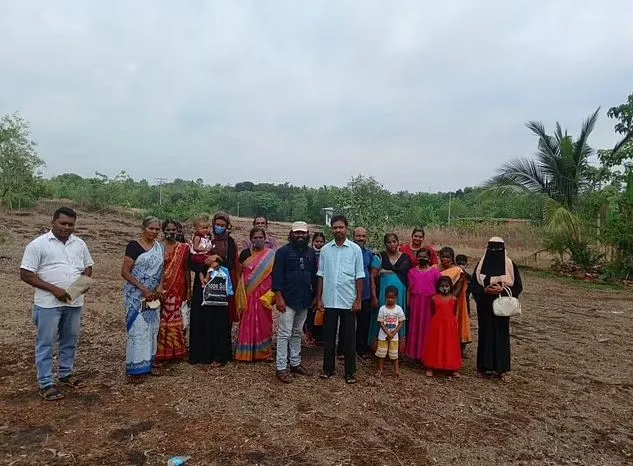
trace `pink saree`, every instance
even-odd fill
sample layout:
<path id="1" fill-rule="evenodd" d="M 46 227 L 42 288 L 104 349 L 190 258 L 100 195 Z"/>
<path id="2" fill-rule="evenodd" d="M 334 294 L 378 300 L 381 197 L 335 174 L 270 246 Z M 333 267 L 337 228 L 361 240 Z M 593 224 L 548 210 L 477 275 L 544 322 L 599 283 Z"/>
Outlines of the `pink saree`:
<path id="1" fill-rule="evenodd" d="M 272 284 L 272 270 L 276 251 L 266 248 L 261 251 L 253 251 L 253 255 L 244 261 L 242 275 L 238 287 L 236 296 L 239 319 L 239 328 L 235 356 L 236 360 L 245 362 L 269 360 L 272 358 L 271 346 L 272 340 L 272 312 L 267 299 L 270 295 Z"/>

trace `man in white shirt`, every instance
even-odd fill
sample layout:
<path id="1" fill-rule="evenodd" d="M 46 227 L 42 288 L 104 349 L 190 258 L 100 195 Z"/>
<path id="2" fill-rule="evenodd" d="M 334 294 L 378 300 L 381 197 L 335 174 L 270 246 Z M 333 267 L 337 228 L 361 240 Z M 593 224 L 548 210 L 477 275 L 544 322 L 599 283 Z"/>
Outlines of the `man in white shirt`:
<path id="1" fill-rule="evenodd" d="M 35 359 L 40 395 L 47 401 L 59 400 L 65 396 L 56 389 L 53 378 L 53 350 L 56 338 L 59 338 L 59 368 L 58 379 L 59 383 L 72 388 L 81 387 L 81 383 L 74 375 L 74 364 L 84 301 L 83 295 L 72 302 L 66 290 L 82 275 L 91 276 L 94 262 L 84 241 L 73 234 L 77 215 L 71 208 L 62 207 L 54 213 L 50 231 L 29 243 L 26 247 L 20 268 L 20 279 L 35 288 L 33 316 L 37 331 L 35 346 Z"/>
<path id="2" fill-rule="evenodd" d="M 324 246 L 320 252 L 318 271 L 317 294 L 317 308 L 325 311 L 324 336 L 323 367 L 321 378 L 328 379 L 333 375 L 335 366 L 335 342 L 339 320 L 341 323 L 341 334 L 343 338 L 343 349 L 345 360 L 345 379 L 348 384 L 356 383 L 355 375 L 356 369 L 356 320 L 355 313 L 361 312 L 365 276 L 362 251 L 358 245 L 347 239 L 348 220 L 342 214 L 332 217 L 331 224 L 334 240 Z"/>

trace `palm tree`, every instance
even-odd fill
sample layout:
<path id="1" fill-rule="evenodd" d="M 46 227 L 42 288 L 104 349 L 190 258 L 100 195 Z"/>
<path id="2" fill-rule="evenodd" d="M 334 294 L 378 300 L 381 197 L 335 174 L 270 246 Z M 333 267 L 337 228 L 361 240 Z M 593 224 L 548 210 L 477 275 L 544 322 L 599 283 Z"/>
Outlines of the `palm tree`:
<path id="1" fill-rule="evenodd" d="M 593 150 L 588 144 L 588 139 L 595 126 L 600 107 L 583 122 L 579 137 L 575 141 L 557 121 L 554 135 L 548 135 L 543 124 L 536 121 L 529 121 L 526 126 L 538 137 L 538 149 L 534 158 L 521 158 L 506 163 L 498 170 L 498 174 L 484 185 L 487 193 L 502 194 L 513 192 L 526 192 L 545 196 L 547 229 L 551 232 L 569 233 L 574 239 L 580 240 L 580 221 L 574 211 L 582 194 L 589 188 L 591 170 L 587 159 L 593 154 Z"/>

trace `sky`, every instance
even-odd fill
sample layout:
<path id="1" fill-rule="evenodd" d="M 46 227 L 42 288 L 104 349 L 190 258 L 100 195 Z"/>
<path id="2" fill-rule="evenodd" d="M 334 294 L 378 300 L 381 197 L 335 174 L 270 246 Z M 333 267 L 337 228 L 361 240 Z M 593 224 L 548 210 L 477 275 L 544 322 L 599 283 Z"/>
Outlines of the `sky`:
<path id="1" fill-rule="evenodd" d="M 354 175 L 373 176 L 392 191 L 447 191 L 483 183 L 507 160 L 534 154 L 538 140 L 525 128 L 526 121 L 541 120 L 550 130 L 557 120 L 574 135 L 585 118 L 601 105 L 601 117 L 589 143 L 595 148 L 611 148 L 617 139 L 605 110 L 626 101 L 633 88 L 633 0 L 503 0 L 426 2 L 417 0 L 249 0 L 159 0 L 95 1 L 1 0 L 0 5 L 0 115 L 17 111 L 30 122 L 47 177 L 69 172 L 91 177 L 98 171 L 113 177 L 123 169 L 135 178 L 202 179 L 207 183 L 268 182 L 313 186 L 343 185 Z"/>

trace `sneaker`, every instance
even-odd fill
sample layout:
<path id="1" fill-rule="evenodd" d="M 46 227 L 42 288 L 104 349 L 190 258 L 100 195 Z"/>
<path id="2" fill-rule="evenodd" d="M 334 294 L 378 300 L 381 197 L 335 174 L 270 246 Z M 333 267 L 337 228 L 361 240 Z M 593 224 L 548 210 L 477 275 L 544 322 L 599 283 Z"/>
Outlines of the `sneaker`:
<path id="1" fill-rule="evenodd" d="M 354 384 L 357 382 L 355 377 L 353 376 L 355 375 L 346 375 L 345 378 L 347 384 Z"/>
<path id="2" fill-rule="evenodd" d="M 292 383 L 292 378 L 288 370 L 287 369 L 285 370 L 277 370 L 276 373 L 276 377 L 283 383 L 287 384 Z"/>
<path id="3" fill-rule="evenodd" d="M 306 376 L 310 376 L 312 374 L 305 367 L 300 364 L 301 365 L 295 366 L 290 366 L 290 372 L 294 374 Z"/>
<path id="4" fill-rule="evenodd" d="M 329 379 L 334 374 L 326 372 L 322 372 L 320 375 L 320 378 L 323 379 Z"/>

